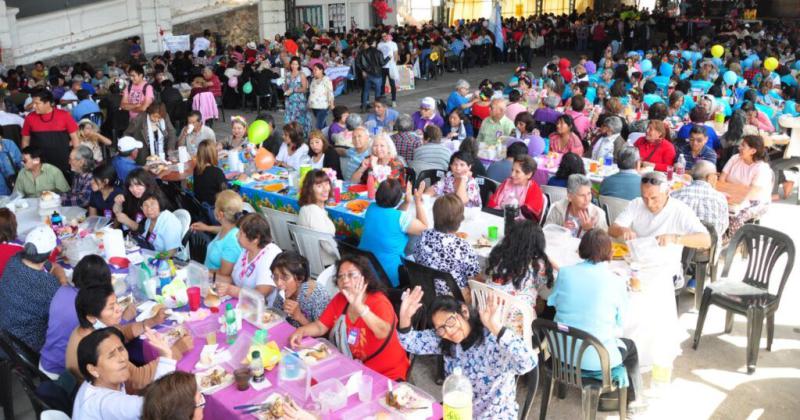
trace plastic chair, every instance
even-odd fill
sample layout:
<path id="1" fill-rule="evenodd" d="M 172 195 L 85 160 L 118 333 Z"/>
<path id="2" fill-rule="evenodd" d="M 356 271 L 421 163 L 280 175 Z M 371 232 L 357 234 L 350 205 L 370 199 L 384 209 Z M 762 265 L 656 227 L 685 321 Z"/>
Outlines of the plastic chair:
<path id="1" fill-rule="evenodd" d="M 338 260 L 339 257 L 334 235 L 321 232 L 295 224 L 289 224 L 288 229 L 296 244 L 300 254 L 308 259 L 309 265 L 310 276 L 316 279 L 325 268 L 322 257 L 327 252 L 333 252 Z"/>
<path id="2" fill-rule="evenodd" d="M 499 188 L 500 183 L 490 178 L 478 175 L 476 175 L 475 180 L 479 187 L 480 192 L 481 202 L 484 204 L 488 203 L 489 199 L 494 192 Z"/>
<path id="3" fill-rule="evenodd" d="M 36 378 L 40 380 L 48 380 L 49 378 L 39 370 L 39 355 L 24 342 L 6 330 L 0 329 L 0 347 L 10 360 L 12 370 L 21 370 L 27 376 L 31 378 Z"/>
<path id="4" fill-rule="evenodd" d="M 543 193 L 543 208 L 541 220 L 539 221 L 540 227 L 544 227 L 545 224 L 550 211 L 551 203 L 550 197 L 548 193 Z"/>
<path id="5" fill-rule="evenodd" d="M 9 360 L 0 360 L 0 404 L 3 408 L 3 414 L 6 419 L 13 419 L 14 417 L 13 399 L 11 376 L 12 362 Z"/>
<path id="6" fill-rule="evenodd" d="M 617 391 L 619 400 L 619 419 L 625 419 L 627 415 L 627 387 L 623 388 L 613 383 L 611 373 L 610 358 L 607 350 L 599 340 L 587 332 L 561 324 L 539 318 L 533 322 L 533 332 L 536 336 L 545 338 L 550 357 L 550 363 L 543 363 L 542 367 L 545 374 L 545 379 L 541 405 L 540 420 L 545 420 L 555 383 L 580 389 L 582 394 L 582 405 L 583 419 L 595 419 L 601 394 Z M 584 378 L 581 367 L 584 355 L 590 347 L 594 348 L 600 361 L 602 376 L 602 380 Z"/>
<path id="7" fill-rule="evenodd" d="M 179 209 L 174 212 L 174 215 L 177 217 L 181 224 L 181 238 L 184 238 L 189 230 L 192 222 L 191 215 L 187 210 L 183 209 Z M 176 257 L 184 261 L 189 260 L 190 256 L 190 251 L 187 245 L 177 252 Z"/>
<path id="8" fill-rule="evenodd" d="M 602 195 L 597 198 L 602 208 L 605 210 L 607 219 L 608 226 L 610 226 L 628 205 L 631 201 L 620 198 L 609 196 L 602 196 Z"/>
<path id="9" fill-rule="evenodd" d="M 188 211 L 191 216 L 191 219 L 197 221 L 205 223 L 209 225 L 216 224 L 211 218 L 208 209 L 195 197 L 193 193 L 182 190 L 180 190 L 177 196 L 179 207 Z"/>
<path id="10" fill-rule="evenodd" d="M 46 410 L 41 413 L 40 420 L 70 420 L 70 417 L 66 414 L 60 411 L 56 410 Z"/>
<path id="11" fill-rule="evenodd" d="M 688 263 L 694 266 L 694 276 L 696 280 L 695 293 L 695 309 L 699 310 L 707 278 L 713 283 L 716 279 L 716 272 L 718 256 L 717 252 L 719 237 L 713 225 L 703 220 L 703 224 L 709 232 L 711 239 L 711 245 L 708 249 L 690 250 L 684 247 L 684 253 L 693 253 L 692 260 Z"/>
<path id="12" fill-rule="evenodd" d="M 744 247 L 747 263 L 746 269 L 741 282 L 730 281 L 726 282 L 719 282 L 703 291 L 692 349 L 697 349 L 707 313 L 711 303 L 727 310 L 725 329 L 725 333 L 730 333 L 733 325 L 733 315 L 738 314 L 747 316 L 747 353 L 746 358 L 748 374 L 752 374 L 755 370 L 758 357 L 762 329 L 765 317 L 767 325 L 767 350 L 770 352 L 774 334 L 774 314 L 778 309 L 783 290 L 793 267 L 795 256 L 795 247 L 791 238 L 784 233 L 758 225 L 746 224 L 734 235 L 726 251 L 722 278 L 727 278 L 734 258 L 739 247 Z M 785 254 L 787 258 L 776 294 L 770 293 L 769 286 L 775 264 Z"/>
<path id="13" fill-rule="evenodd" d="M 549 195 L 551 205 L 562 200 L 567 198 L 567 189 L 563 187 L 556 187 L 548 185 L 541 185 L 540 188 L 542 192 Z"/>
<path id="14" fill-rule="evenodd" d="M 36 394 L 36 386 L 31 377 L 30 377 L 19 369 L 13 369 L 12 373 L 22 386 L 25 393 L 29 399 L 38 419 L 44 411 L 52 409 L 49 405 Z M 50 381 L 49 377 L 46 381 Z"/>
<path id="15" fill-rule="evenodd" d="M 369 261 L 379 281 L 383 282 L 386 288 L 393 288 L 387 274 L 373 253 L 359 248 L 341 240 L 336 240 L 337 245 L 340 257 L 351 255 L 364 257 Z"/>
<path id="16" fill-rule="evenodd" d="M 461 290 L 450 273 L 438 270 L 424 265 L 408 259 L 404 259 L 403 264 L 408 274 L 408 287 L 413 289 L 416 286 L 420 286 L 424 292 L 422 306 L 415 316 L 416 321 L 412 322 L 417 330 L 421 330 L 430 328 L 430 314 L 428 310 L 436 297 L 437 293 L 435 285 L 437 281 L 443 282 L 446 286 L 450 295 L 460 302 L 464 302 L 464 297 Z"/>
<path id="17" fill-rule="evenodd" d="M 296 250 L 296 247 L 289 232 L 288 225 L 290 223 L 298 224 L 298 214 L 287 213 L 263 206 L 261 206 L 260 210 L 269 223 L 272 239 L 282 250 Z"/>
<path id="18" fill-rule="evenodd" d="M 446 171 L 441 169 L 428 169 L 419 172 L 416 176 L 414 187 L 417 188 L 422 181 L 426 181 L 426 186 L 431 186 L 435 184 L 445 175 Z"/>

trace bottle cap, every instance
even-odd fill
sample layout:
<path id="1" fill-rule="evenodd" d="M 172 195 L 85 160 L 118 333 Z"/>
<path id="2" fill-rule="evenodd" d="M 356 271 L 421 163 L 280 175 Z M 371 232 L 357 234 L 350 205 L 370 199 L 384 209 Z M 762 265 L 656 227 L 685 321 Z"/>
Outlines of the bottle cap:
<path id="1" fill-rule="evenodd" d="M 226 310 L 232 310 L 232 305 L 231 303 L 227 303 L 226 306 Z"/>
<path id="2" fill-rule="evenodd" d="M 260 329 L 255 332 L 253 341 L 259 344 L 263 344 L 267 342 L 268 336 L 268 331 L 263 329 Z"/>
<path id="3" fill-rule="evenodd" d="M 251 358 L 253 359 L 257 359 L 260 358 L 260 351 L 256 350 L 254 350 L 251 354 Z"/>

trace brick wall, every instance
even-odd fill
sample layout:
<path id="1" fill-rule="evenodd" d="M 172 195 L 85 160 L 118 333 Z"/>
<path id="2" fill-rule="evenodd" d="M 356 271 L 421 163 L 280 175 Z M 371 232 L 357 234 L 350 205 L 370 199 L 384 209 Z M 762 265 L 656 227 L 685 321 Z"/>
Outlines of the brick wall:
<path id="1" fill-rule="evenodd" d="M 258 7 L 254 5 L 233 10 L 227 13 L 173 25 L 173 34 L 178 35 L 191 34 L 193 37 L 201 35 L 205 29 L 209 29 L 213 34 L 218 34 L 224 44 L 233 45 L 243 45 L 248 41 L 259 41 L 259 36 Z"/>

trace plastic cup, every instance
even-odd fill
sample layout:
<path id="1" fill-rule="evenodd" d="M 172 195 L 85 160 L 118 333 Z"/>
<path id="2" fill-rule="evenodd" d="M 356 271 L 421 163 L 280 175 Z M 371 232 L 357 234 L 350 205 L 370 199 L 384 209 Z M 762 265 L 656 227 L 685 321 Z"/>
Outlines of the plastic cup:
<path id="1" fill-rule="evenodd" d="M 361 382 L 358 391 L 358 395 L 359 399 L 363 404 L 372 400 L 373 382 L 373 377 L 362 373 Z"/>
<path id="2" fill-rule="evenodd" d="M 196 286 L 192 287 L 188 287 L 187 292 L 188 300 L 190 311 L 196 311 L 200 306 L 200 298 L 201 292 L 199 287 Z"/>
<path id="3" fill-rule="evenodd" d="M 498 238 L 498 227 L 496 226 L 489 226 L 488 229 L 488 239 L 492 241 L 496 241 Z"/>
<path id="4" fill-rule="evenodd" d="M 236 384 L 237 390 L 242 391 L 249 389 L 250 384 L 249 384 L 251 376 L 251 371 L 249 367 L 245 367 L 234 370 L 234 377 Z"/>
<path id="5" fill-rule="evenodd" d="M 593 173 L 597 173 L 598 169 L 598 163 L 594 160 L 590 162 L 590 172 Z"/>
<path id="6" fill-rule="evenodd" d="M 668 166 L 666 171 L 667 177 L 667 178 L 670 182 L 673 178 L 673 172 L 674 170 L 673 166 Z"/>

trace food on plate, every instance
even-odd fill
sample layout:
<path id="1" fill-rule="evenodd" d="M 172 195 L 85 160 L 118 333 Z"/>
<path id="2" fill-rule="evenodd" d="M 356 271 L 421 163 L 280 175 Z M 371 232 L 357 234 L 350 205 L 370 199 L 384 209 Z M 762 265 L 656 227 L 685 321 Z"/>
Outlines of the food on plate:
<path id="1" fill-rule="evenodd" d="M 351 211 L 355 213 L 361 213 L 365 211 L 370 204 L 367 200 L 354 200 L 350 201 L 346 204 L 346 208 Z"/>
<path id="2" fill-rule="evenodd" d="M 341 192 L 340 195 L 340 200 L 343 201 L 349 201 L 354 200 L 358 198 L 358 194 L 353 192 Z"/>
<path id="3" fill-rule="evenodd" d="M 613 259 L 621 259 L 625 257 L 625 256 L 629 254 L 629 249 L 627 245 L 623 243 L 613 242 L 612 247 Z"/>
<path id="4" fill-rule="evenodd" d="M 462 239 L 466 239 L 468 238 L 468 234 L 465 232 L 456 232 L 455 235 L 460 238 Z"/>
<path id="5" fill-rule="evenodd" d="M 297 351 L 303 361 L 308 365 L 314 364 L 326 358 L 331 355 L 331 351 L 325 343 L 321 343 L 312 347 L 301 349 Z"/>
<path id="6" fill-rule="evenodd" d="M 189 334 L 187 330 L 183 325 L 180 325 L 167 331 L 164 335 L 167 344 L 171 346 L 185 336 Z"/>
<path id="7" fill-rule="evenodd" d="M 219 387 L 232 383 L 233 379 L 233 376 L 220 366 L 216 366 L 206 371 L 202 372 L 196 374 L 196 379 L 201 392 L 208 392 L 212 390 L 219 389 Z"/>
<path id="8" fill-rule="evenodd" d="M 285 410 L 286 406 L 291 406 L 296 409 L 299 408 L 292 398 L 287 395 L 282 395 L 274 394 L 268 398 L 267 398 L 261 406 L 259 411 L 254 412 L 253 415 L 260 420 L 275 420 L 282 419 L 285 415 Z"/>
<path id="9" fill-rule="evenodd" d="M 360 193 L 367 192 L 367 186 L 363 184 L 353 184 L 355 185 L 351 185 L 348 187 L 348 191 L 354 193 Z"/>
<path id="10" fill-rule="evenodd" d="M 265 311 L 263 315 L 262 316 L 262 321 L 265 325 L 266 324 L 273 322 L 279 319 L 280 317 L 276 313 L 269 311 Z"/>
<path id="11" fill-rule="evenodd" d="M 418 410 L 430 410 L 432 407 L 432 402 L 417 393 L 416 391 L 406 384 L 400 384 L 390 391 L 386 393 L 385 401 L 388 406 L 394 408 L 403 413 L 412 413 Z"/>
<path id="12" fill-rule="evenodd" d="M 282 183 L 272 183 L 274 184 L 269 184 L 262 187 L 263 190 L 269 192 L 277 192 L 285 188 L 285 185 Z"/>
<path id="13" fill-rule="evenodd" d="M 474 245 L 476 248 L 480 248 L 491 247 L 491 243 L 488 238 L 484 237 L 486 236 L 480 236 L 476 241 Z"/>
<path id="14" fill-rule="evenodd" d="M 59 195 L 51 191 L 43 191 L 40 195 L 40 200 L 45 201 L 51 201 L 55 200 L 59 198 Z"/>

